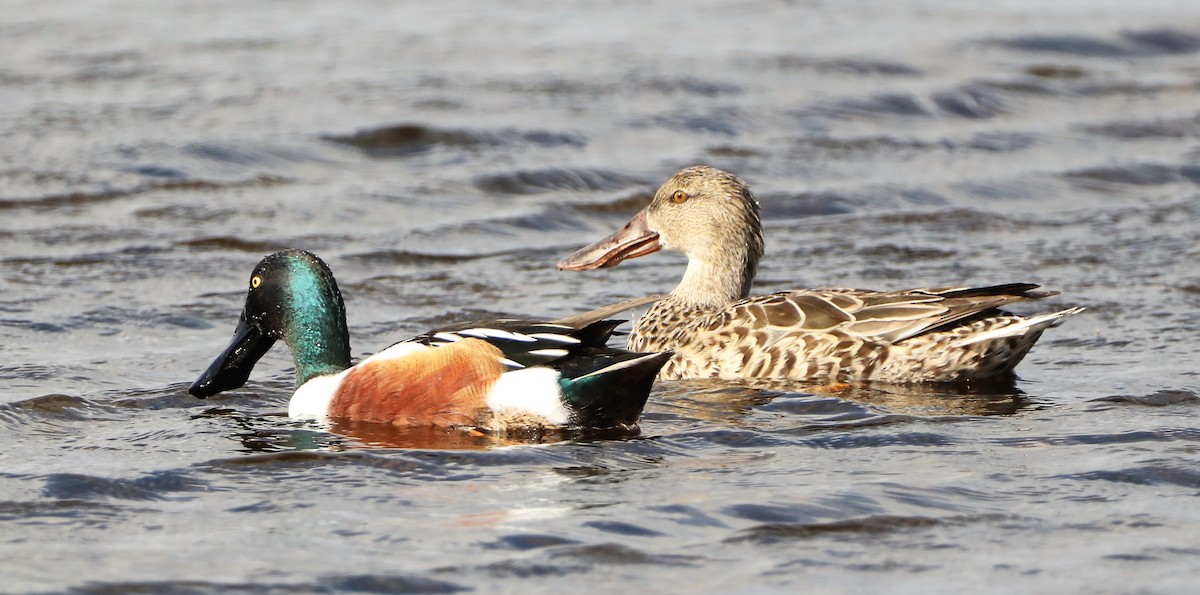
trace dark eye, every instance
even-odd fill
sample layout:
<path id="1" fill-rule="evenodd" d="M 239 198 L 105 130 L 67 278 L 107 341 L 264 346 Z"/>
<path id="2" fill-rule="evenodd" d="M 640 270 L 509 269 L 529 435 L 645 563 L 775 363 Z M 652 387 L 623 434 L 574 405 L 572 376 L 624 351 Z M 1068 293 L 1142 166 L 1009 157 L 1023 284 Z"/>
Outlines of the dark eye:
<path id="1" fill-rule="evenodd" d="M 676 190 L 672 196 L 672 201 L 678 204 L 687 201 L 689 197 L 688 193 L 682 190 Z"/>

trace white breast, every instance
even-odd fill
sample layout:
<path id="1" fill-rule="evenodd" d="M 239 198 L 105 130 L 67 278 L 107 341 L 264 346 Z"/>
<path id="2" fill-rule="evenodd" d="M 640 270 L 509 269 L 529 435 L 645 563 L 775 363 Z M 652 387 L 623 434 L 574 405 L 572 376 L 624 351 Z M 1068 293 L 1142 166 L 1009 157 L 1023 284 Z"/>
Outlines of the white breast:
<path id="1" fill-rule="evenodd" d="M 322 419 L 328 417 L 329 407 L 336 392 L 347 372 L 346 370 L 337 374 L 316 377 L 311 379 L 295 391 L 289 403 L 289 417 L 303 419 Z"/>

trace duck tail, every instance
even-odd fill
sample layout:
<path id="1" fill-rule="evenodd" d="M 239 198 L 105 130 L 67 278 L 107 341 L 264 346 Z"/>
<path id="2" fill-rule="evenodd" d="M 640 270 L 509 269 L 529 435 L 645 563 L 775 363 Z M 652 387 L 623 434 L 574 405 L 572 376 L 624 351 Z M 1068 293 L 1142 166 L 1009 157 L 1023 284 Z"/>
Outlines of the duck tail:
<path id="1" fill-rule="evenodd" d="M 617 327 L 627 321 L 623 320 L 616 320 L 609 319 L 592 322 L 570 334 L 580 341 L 584 346 L 601 348 L 605 346 L 607 342 Z"/>
<path id="2" fill-rule="evenodd" d="M 578 425 L 599 428 L 626 426 L 636 426 L 658 372 L 674 354 L 669 351 L 649 354 L 596 348 L 588 357 L 583 357 L 560 369 L 561 376 L 560 383 L 564 399 L 576 415 Z"/>
<path id="3" fill-rule="evenodd" d="M 1084 307 L 1074 307 L 1060 311 L 1037 316 L 1033 316 L 1019 322 L 976 334 L 965 338 L 953 344 L 952 347 L 961 347 L 984 342 L 1036 333 L 1040 333 L 1046 329 L 1060 325 L 1068 317 L 1084 311 Z"/>

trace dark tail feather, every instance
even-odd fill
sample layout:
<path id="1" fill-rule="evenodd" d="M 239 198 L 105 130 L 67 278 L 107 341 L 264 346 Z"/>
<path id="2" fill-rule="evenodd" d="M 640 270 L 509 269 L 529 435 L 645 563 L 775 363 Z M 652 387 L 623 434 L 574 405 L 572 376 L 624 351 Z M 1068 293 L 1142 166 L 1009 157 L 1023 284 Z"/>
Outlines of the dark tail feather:
<path id="1" fill-rule="evenodd" d="M 590 324 L 570 334 L 581 341 L 582 345 L 589 347 L 605 347 L 609 338 L 617 327 L 625 322 L 625 320 L 601 320 Z"/>
<path id="2" fill-rule="evenodd" d="M 647 354 L 621 351 L 596 349 L 590 356 L 575 359 L 560 368 L 564 395 L 577 413 L 576 423 L 581 426 L 600 428 L 636 425 L 647 400 L 657 374 L 674 353 L 668 352 Z"/>
<path id="3" fill-rule="evenodd" d="M 1040 285 L 1028 283 L 1011 283 L 984 287 L 955 289 L 937 293 L 947 298 L 982 297 L 1000 295 L 1022 296 L 1037 299 L 1058 295 L 1058 291 L 1034 291 Z"/>

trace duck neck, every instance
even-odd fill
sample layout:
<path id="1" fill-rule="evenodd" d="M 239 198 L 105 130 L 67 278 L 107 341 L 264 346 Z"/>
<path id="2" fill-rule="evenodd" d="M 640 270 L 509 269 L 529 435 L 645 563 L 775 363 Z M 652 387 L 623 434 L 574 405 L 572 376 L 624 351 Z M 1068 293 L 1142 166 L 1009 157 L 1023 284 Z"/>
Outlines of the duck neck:
<path id="1" fill-rule="evenodd" d="M 671 293 L 671 299 L 691 307 L 703 309 L 718 309 L 749 296 L 750 287 L 756 272 L 761 248 L 756 253 L 748 242 L 708 251 L 700 256 L 689 256 L 688 266 L 680 283 Z M 761 247 L 761 239 L 757 245 Z"/>
<path id="2" fill-rule="evenodd" d="M 283 337 L 294 357 L 297 388 L 316 376 L 338 373 L 350 367 L 350 346 L 343 301 L 336 287 L 321 286 L 315 279 L 302 275 L 292 278 L 290 314 Z"/>

